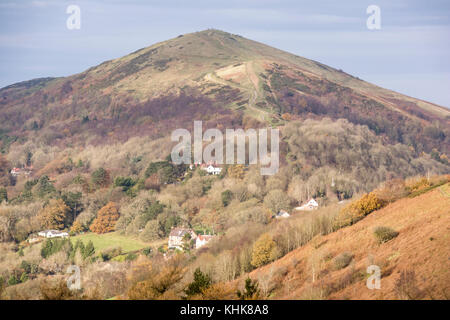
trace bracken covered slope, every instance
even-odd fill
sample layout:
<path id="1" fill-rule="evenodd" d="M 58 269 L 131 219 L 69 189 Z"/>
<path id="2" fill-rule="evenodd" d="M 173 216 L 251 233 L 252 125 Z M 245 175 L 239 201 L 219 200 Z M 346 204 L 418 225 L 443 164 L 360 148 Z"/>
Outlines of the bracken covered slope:
<path id="1" fill-rule="evenodd" d="M 447 184 L 414 198 L 405 198 L 397 201 L 380 210 L 374 212 L 355 224 L 328 235 L 316 238 L 308 244 L 291 252 L 282 258 L 250 273 L 250 277 L 262 281 L 275 280 L 278 285 L 271 297 L 278 299 L 450 299 L 450 185 Z M 381 270 L 381 289 L 368 289 L 365 282 L 369 276 L 366 269 L 370 265 L 378 265 Z M 398 232 L 398 236 L 380 245 L 376 240 L 373 231 L 379 226 L 389 227 Z M 344 252 L 353 255 L 353 259 L 347 267 L 337 270 L 335 258 Z"/>

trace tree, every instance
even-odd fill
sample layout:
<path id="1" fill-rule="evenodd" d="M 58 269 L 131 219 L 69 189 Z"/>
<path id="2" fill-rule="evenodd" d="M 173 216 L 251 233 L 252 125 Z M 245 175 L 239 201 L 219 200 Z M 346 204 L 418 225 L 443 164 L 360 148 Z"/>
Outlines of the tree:
<path id="1" fill-rule="evenodd" d="M 248 277 L 245 281 L 245 286 L 244 291 L 241 292 L 239 289 L 236 294 L 240 300 L 256 300 L 260 298 L 261 296 L 258 283 L 257 280 L 252 281 L 252 279 Z"/>
<path id="2" fill-rule="evenodd" d="M 230 190 L 226 190 L 221 193 L 222 205 L 223 203 L 224 207 L 229 206 L 227 205 L 231 202 L 233 195 L 233 194 Z"/>
<path id="3" fill-rule="evenodd" d="M 157 220 L 151 220 L 149 221 L 148 221 L 139 237 L 142 241 L 146 241 L 147 242 L 159 239 L 159 233 L 160 229 L 159 224 Z"/>
<path id="4" fill-rule="evenodd" d="M 70 230 L 73 234 L 77 234 L 81 232 L 83 232 L 84 229 L 82 225 L 79 221 L 75 221 L 72 226 Z"/>
<path id="5" fill-rule="evenodd" d="M 18 278 L 14 275 L 11 275 L 8 281 L 8 285 L 10 286 L 15 285 L 19 283 L 19 279 L 16 279 Z"/>
<path id="6" fill-rule="evenodd" d="M 236 164 L 238 165 L 232 165 L 228 167 L 227 174 L 231 177 L 237 179 L 243 179 L 243 178 L 245 174 L 245 169 L 244 165 L 240 164 Z"/>
<path id="7" fill-rule="evenodd" d="M 19 281 L 22 283 L 26 282 L 29 278 L 28 277 L 27 273 L 23 272 L 21 276 Z"/>
<path id="8" fill-rule="evenodd" d="M 170 294 L 171 290 L 173 292 L 175 285 L 183 278 L 185 271 L 179 262 L 176 261 L 162 268 L 161 272 L 150 271 L 152 273 L 148 279 L 138 282 L 131 286 L 127 294 L 129 299 L 134 300 L 153 300 L 162 298 Z"/>
<path id="9" fill-rule="evenodd" d="M 76 218 L 79 212 L 80 213 L 81 212 L 83 208 L 81 198 L 82 200 L 82 193 L 80 192 L 66 192 L 68 193 L 64 193 L 61 197 L 66 204 L 70 209 L 72 213 L 72 219 L 74 222 Z"/>
<path id="10" fill-rule="evenodd" d="M 3 203 L 1 202 L 6 201 L 7 203 L 8 199 L 7 192 L 6 188 L 2 187 L 1 189 L 0 187 L 0 203 Z"/>
<path id="11" fill-rule="evenodd" d="M 185 290 L 185 294 L 189 297 L 200 294 L 206 289 L 211 286 L 212 281 L 210 276 L 207 274 L 203 273 L 200 269 L 201 268 L 197 268 L 194 272 L 194 278 L 193 280 L 188 286 Z"/>
<path id="12" fill-rule="evenodd" d="M 10 172 L 11 168 L 9 163 L 5 157 L 1 154 L 0 155 L 0 186 L 7 186 L 11 185 L 13 180 L 11 175 Z"/>
<path id="13" fill-rule="evenodd" d="M 114 186 L 117 187 L 122 187 L 122 191 L 126 192 L 136 184 L 137 182 L 132 179 L 133 178 L 127 177 L 122 177 L 118 176 L 120 177 L 116 177 L 114 181 Z"/>
<path id="14" fill-rule="evenodd" d="M 91 178 L 92 183 L 97 187 L 107 187 L 110 182 L 110 176 L 108 172 L 103 168 L 99 168 L 92 173 Z"/>
<path id="15" fill-rule="evenodd" d="M 82 255 L 84 259 L 85 259 L 91 256 L 95 253 L 95 249 L 92 241 L 90 240 L 84 248 L 80 245 L 80 250 L 82 250 Z"/>
<path id="16" fill-rule="evenodd" d="M 47 206 L 44 207 L 39 213 L 38 217 L 42 228 L 47 229 L 55 229 L 60 230 L 64 229 L 70 219 L 70 208 L 66 205 L 62 199 L 57 199 L 59 200 L 52 199 Z"/>
<path id="17" fill-rule="evenodd" d="M 269 234 L 265 233 L 260 236 L 254 244 L 253 247 L 252 257 L 251 264 L 255 267 L 259 267 L 268 263 L 276 259 L 277 255 L 277 246 L 275 242 Z"/>
<path id="18" fill-rule="evenodd" d="M 55 187 L 53 185 L 48 176 L 44 175 L 39 178 L 37 185 L 37 196 L 41 198 L 48 197 L 52 196 L 56 191 Z"/>
<path id="19" fill-rule="evenodd" d="M 281 210 L 289 210 L 290 206 L 290 200 L 288 196 L 285 192 L 280 189 L 274 189 L 276 190 L 272 190 L 265 196 L 264 201 L 264 205 L 272 211 L 272 213 L 277 213 Z"/>
<path id="20" fill-rule="evenodd" d="M 90 231 L 97 233 L 105 233 L 110 232 L 115 230 L 115 226 L 119 217 L 119 213 L 116 205 L 114 202 L 110 202 L 98 211 L 97 218 L 93 222 L 90 227 Z"/>

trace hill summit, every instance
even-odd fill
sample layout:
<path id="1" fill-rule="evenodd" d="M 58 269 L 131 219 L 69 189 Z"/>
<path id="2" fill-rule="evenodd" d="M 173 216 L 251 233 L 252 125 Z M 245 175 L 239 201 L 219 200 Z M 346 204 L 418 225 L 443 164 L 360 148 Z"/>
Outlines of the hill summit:
<path id="1" fill-rule="evenodd" d="M 97 134 L 93 128 L 130 128 L 126 138 L 141 133 L 149 134 L 164 133 L 175 124 L 179 125 L 204 118 L 205 114 L 211 119 L 213 114 L 218 114 L 216 122 L 210 125 L 229 124 L 241 114 L 267 124 L 278 126 L 295 119 L 330 117 L 334 119 L 344 118 L 355 124 L 366 125 L 378 135 L 384 136 L 389 142 L 407 144 L 419 152 L 437 150 L 439 155 L 450 151 L 449 110 L 431 103 L 409 97 L 376 86 L 318 62 L 300 57 L 245 38 L 241 36 L 213 29 L 182 35 L 136 51 L 126 56 L 105 62 L 73 76 L 61 78 L 46 78 L 27 81 L 0 89 L 0 123 L 4 131 L 14 135 L 27 135 L 30 129 L 46 129 L 53 132 L 68 130 L 72 137 L 77 136 L 77 128 L 84 123 L 86 131 Z M 93 119 L 97 122 L 88 126 L 87 121 Z M 159 126 L 157 130 L 148 130 L 152 127 Z"/>

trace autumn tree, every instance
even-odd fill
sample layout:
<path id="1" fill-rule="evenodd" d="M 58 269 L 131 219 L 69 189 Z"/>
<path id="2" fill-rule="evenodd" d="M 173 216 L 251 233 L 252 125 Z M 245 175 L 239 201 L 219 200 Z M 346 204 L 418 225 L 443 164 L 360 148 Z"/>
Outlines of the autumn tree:
<path id="1" fill-rule="evenodd" d="M 358 200 L 352 202 L 340 211 L 336 222 L 338 227 L 342 227 L 350 225 L 355 223 L 363 218 L 367 215 L 376 210 L 380 209 L 386 205 L 386 201 L 382 200 L 375 192 L 368 193 L 370 194 L 365 194 Z"/>
<path id="2" fill-rule="evenodd" d="M 64 229 L 69 222 L 70 218 L 70 208 L 66 205 L 62 199 L 51 199 L 47 206 L 46 206 L 40 211 L 38 215 L 40 223 L 42 228 L 47 229 L 55 229 L 60 230 Z"/>
<path id="3" fill-rule="evenodd" d="M 276 259 L 278 250 L 277 251 L 277 246 L 275 242 L 269 234 L 265 233 L 260 236 L 256 241 L 253 246 L 252 258 L 251 263 L 253 267 L 259 267 L 268 263 Z"/>
<path id="4" fill-rule="evenodd" d="M 274 189 L 276 190 L 272 190 L 265 196 L 264 201 L 264 205 L 274 213 L 278 213 L 281 210 L 289 210 L 290 206 L 290 200 L 287 194 L 283 190 L 279 189 Z"/>
<path id="5" fill-rule="evenodd" d="M 71 232 L 72 233 L 77 234 L 83 231 L 84 229 L 82 225 L 79 221 L 75 221 L 72 226 L 70 230 Z"/>
<path id="6" fill-rule="evenodd" d="M 168 298 L 173 299 L 176 297 L 175 286 L 184 276 L 185 270 L 181 264 L 176 259 L 168 265 L 164 266 L 161 270 L 151 269 L 145 277 L 150 276 L 142 281 L 137 282 L 131 286 L 127 293 L 129 299 L 134 300 L 151 300 Z"/>
<path id="7" fill-rule="evenodd" d="M 119 218 L 119 214 L 117 206 L 114 202 L 110 202 L 107 204 L 98 211 L 97 218 L 93 222 L 90 227 L 90 231 L 97 233 L 105 233 L 110 232 L 115 230 L 115 226 Z"/>
<path id="8" fill-rule="evenodd" d="M 245 174 L 245 169 L 244 165 L 240 164 L 235 165 L 229 166 L 227 172 L 228 176 L 229 176 L 236 179 L 243 179 Z"/>

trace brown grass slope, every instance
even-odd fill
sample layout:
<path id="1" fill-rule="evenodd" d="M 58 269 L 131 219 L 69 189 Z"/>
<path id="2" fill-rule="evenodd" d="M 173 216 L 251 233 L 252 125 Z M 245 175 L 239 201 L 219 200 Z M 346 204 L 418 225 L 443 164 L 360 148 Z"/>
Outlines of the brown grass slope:
<path id="1" fill-rule="evenodd" d="M 422 195 L 412 198 L 401 199 L 375 212 L 353 225 L 339 230 L 331 234 L 314 239 L 311 243 L 292 252 L 282 258 L 251 273 L 249 277 L 263 281 L 270 279 L 275 283 L 271 298 L 282 299 L 450 299 L 450 185 L 446 184 Z M 366 269 L 371 264 L 379 265 L 382 274 L 380 290 L 369 290 L 366 285 L 367 274 Z M 382 244 L 378 244 L 372 231 L 378 226 L 387 226 L 399 232 L 397 237 Z M 346 267 L 337 271 L 334 258 L 345 252 L 352 254 L 354 260 Z M 399 280 L 403 271 L 403 282 Z M 313 273 L 315 278 L 313 283 Z"/>

